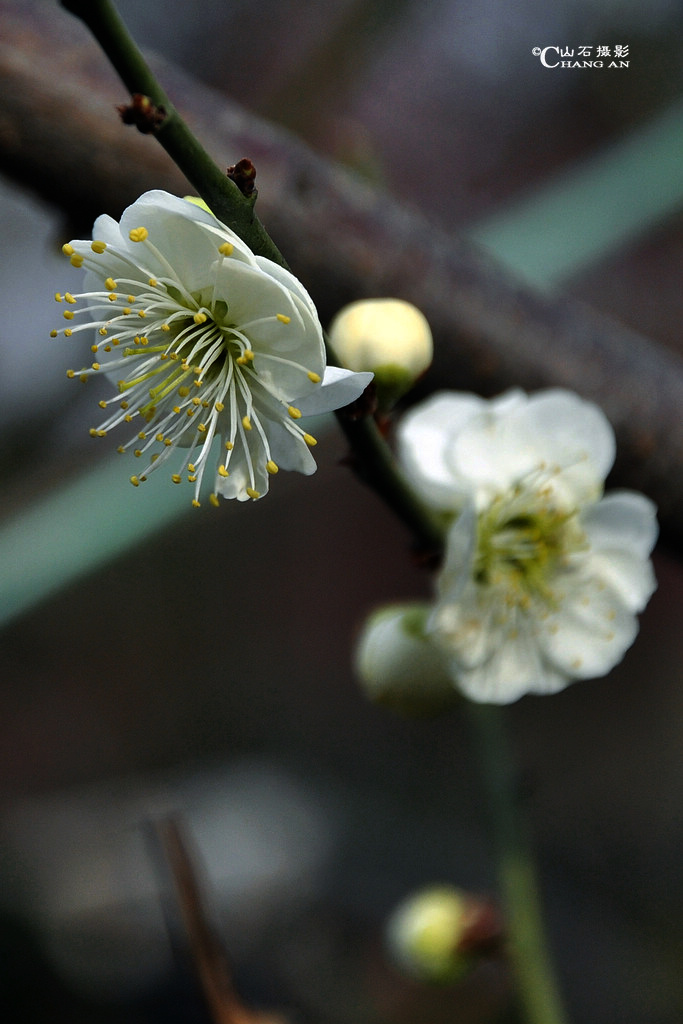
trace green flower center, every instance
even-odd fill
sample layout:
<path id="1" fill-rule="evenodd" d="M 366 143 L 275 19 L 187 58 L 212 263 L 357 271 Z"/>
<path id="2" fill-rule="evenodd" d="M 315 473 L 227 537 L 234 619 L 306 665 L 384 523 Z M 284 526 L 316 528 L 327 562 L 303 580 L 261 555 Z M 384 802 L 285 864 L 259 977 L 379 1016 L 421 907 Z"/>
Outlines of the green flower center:
<path id="1" fill-rule="evenodd" d="M 585 537 L 577 521 L 577 511 L 558 508 L 553 502 L 551 489 L 545 485 L 534 491 L 518 484 L 511 494 L 497 497 L 479 517 L 477 527 L 477 545 L 474 566 L 474 579 L 478 585 L 504 588 L 509 603 L 525 606 L 535 597 L 553 608 L 557 603 L 553 591 L 553 582 L 560 571 L 568 566 L 572 554 L 585 549 Z"/>

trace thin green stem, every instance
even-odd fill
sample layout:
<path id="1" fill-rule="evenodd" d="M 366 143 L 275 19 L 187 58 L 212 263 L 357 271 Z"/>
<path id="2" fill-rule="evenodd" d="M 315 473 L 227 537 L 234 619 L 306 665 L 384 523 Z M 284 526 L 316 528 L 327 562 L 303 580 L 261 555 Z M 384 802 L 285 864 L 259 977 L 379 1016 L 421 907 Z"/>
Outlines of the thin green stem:
<path id="1" fill-rule="evenodd" d="M 247 198 L 210 157 L 190 130 L 161 87 L 110 0 L 61 0 L 62 6 L 84 22 L 97 40 L 131 95 L 140 94 L 149 98 L 156 107 L 162 107 L 166 113 L 164 121 L 154 134 L 157 139 L 217 217 L 231 228 L 257 253 L 285 267 L 285 260 L 265 230 L 254 210 L 254 197 Z"/>
<path id="2" fill-rule="evenodd" d="M 504 712 L 500 707 L 468 703 L 468 712 L 477 749 L 496 851 L 500 886 L 522 1018 L 528 1024 L 567 1024 L 545 936 L 537 871 L 529 837 L 519 803 L 518 779 Z"/>

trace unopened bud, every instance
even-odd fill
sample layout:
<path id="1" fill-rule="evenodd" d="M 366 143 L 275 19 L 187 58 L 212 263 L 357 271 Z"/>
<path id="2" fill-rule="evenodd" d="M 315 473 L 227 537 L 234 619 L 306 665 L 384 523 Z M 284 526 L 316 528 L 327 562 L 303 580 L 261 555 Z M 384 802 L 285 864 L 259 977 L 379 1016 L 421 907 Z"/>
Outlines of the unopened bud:
<path id="1" fill-rule="evenodd" d="M 390 951 L 398 967 L 410 976 L 426 982 L 445 983 L 456 981 L 469 971 L 480 957 L 493 955 L 500 951 L 503 935 L 501 918 L 497 910 L 489 901 L 453 887 L 444 885 L 427 888 L 412 895 L 397 907 L 387 922 L 387 940 Z"/>
<path id="2" fill-rule="evenodd" d="M 368 618 L 357 644 L 355 661 L 356 670 L 366 695 L 375 702 L 412 717 L 425 717 L 439 714 L 454 706 L 459 700 L 458 693 L 447 671 L 441 652 L 425 633 L 425 621 L 431 609 L 430 604 L 392 604 L 376 611 Z"/>
<path id="3" fill-rule="evenodd" d="M 396 299 L 371 299 L 357 301 L 345 307 L 337 314 L 329 330 L 330 340 L 335 356 L 346 368 L 356 371 L 374 371 L 379 409 L 383 411 L 390 409 L 400 397 L 408 391 L 431 364 L 433 353 L 432 332 L 424 316 L 416 307 L 405 301 Z"/>

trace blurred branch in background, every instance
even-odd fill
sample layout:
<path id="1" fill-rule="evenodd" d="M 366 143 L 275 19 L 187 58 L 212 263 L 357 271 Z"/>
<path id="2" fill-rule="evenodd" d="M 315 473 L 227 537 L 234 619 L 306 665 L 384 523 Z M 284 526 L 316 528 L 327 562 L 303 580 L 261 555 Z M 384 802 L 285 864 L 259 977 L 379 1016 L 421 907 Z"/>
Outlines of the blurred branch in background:
<path id="1" fill-rule="evenodd" d="M 284 1018 L 259 1012 L 253 1012 L 243 1005 L 233 986 L 232 973 L 228 955 L 219 936 L 219 928 L 212 926 L 197 868 L 180 823 L 175 817 L 169 817 L 156 822 L 149 827 L 150 844 L 162 878 L 168 875 L 169 887 L 166 897 L 170 902 L 172 889 L 175 903 L 182 922 L 181 929 L 174 926 L 175 915 L 169 905 L 167 912 L 169 930 L 179 946 L 187 944 L 195 971 L 213 1024 L 284 1024 Z"/>
<path id="2" fill-rule="evenodd" d="M 448 236 L 417 213 L 404 208 L 349 173 L 321 159 L 304 146 L 158 60 L 153 65 L 174 101 L 217 161 L 225 166 L 246 155 L 257 165 L 260 216 L 316 300 L 324 323 L 347 301 L 368 295 L 397 295 L 422 308 L 435 335 L 437 357 L 424 387 L 471 388 L 488 395 L 514 383 L 530 389 L 554 384 L 569 387 L 601 404 L 616 428 L 620 454 L 613 481 L 646 491 L 659 503 L 664 534 L 679 543 L 683 526 L 683 474 L 679 473 L 683 451 L 683 364 L 679 358 L 621 325 L 570 299 L 533 291 L 468 242 Z M 85 31 L 62 11 L 42 3 L 5 4 L 0 60 L 5 106 L 0 134 L 0 168 L 67 212 L 84 233 L 103 208 L 114 215 L 149 186 L 182 193 L 188 186 L 154 142 L 120 126 L 114 109 L 126 96 Z M 429 188 L 428 174 L 406 155 L 406 174 L 414 178 L 416 189 Z M 648 208 L 651 223 L 670 212 L 674 204 L 670 192 Z M 646 131 L 634 155 L 640 167 L 650 165 Z M 624 210 L 638 203 L 638 195 L 622 196 Z M 583 174 L 577 186 L 588 190 L 593 179 Z M 680 129 L 681 111 L 669 113 Z M 676 172 L 675 160 L 667 166 L 669 175 Z M 643 181 L 643 192 L 652 193 L 649 181 Z M 556 202 L 566 204 L 566 192 Z"/>

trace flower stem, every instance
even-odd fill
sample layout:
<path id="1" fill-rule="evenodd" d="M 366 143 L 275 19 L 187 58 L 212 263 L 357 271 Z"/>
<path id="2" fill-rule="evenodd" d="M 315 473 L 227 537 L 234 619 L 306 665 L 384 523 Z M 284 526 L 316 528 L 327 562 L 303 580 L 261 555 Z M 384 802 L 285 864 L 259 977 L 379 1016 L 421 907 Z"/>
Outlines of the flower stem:
<path id="1" fill-rule="evenodd" d="M 235 231 L 256 254 L 266 257 L 285 267 L 285 260 L 265 230 L 254 210 L 255 195 L 247 198 L 216 164 L 201 145 L 172 104 L 151 70 L 110 0 L 61 0 L 63 7 L 83 21 L 91 31 L 131 95 L 140 94 L 149 98 L 156 107 L 164 109 L 166 117 L 154 133 L 157 139 L 217 217 Z"/>
<path id="2" fill-rule="evenodd" d="M 478 754 L 496 851 L 500 886 L 522 1019 L 528 1024 L 567 1024 L 544 932 L 538 878 L 530 842 L 519 804 L 518 780 L 503 708 L 466 702 Z"/>

